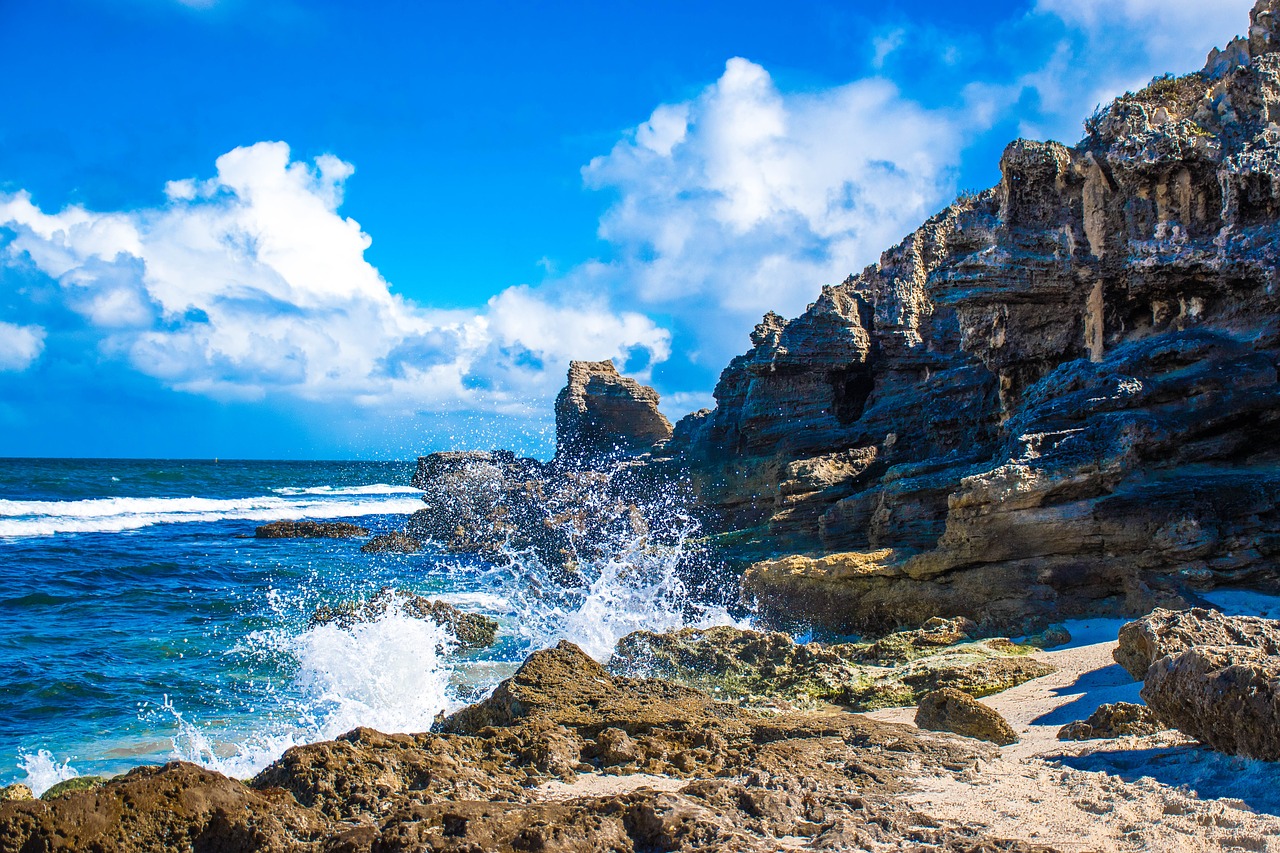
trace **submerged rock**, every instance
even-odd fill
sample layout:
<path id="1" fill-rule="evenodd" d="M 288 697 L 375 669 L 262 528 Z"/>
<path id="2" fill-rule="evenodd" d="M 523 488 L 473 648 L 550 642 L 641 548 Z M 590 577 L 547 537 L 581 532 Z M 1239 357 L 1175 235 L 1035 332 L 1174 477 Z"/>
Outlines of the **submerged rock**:
<path id="1" fill-rule="evenodd" d="M 352 538 L 368 536 L 369 530 L 354 524 L 344 522 L 279 521 L 256 527 L 255 538 Z"/>
<path id="2" fill-rule="evenodd" d="M 967 693 L 956 688 L 945 688 L 928 693 L 921 698 L 915 718 L 916 725 L 923 729 L 950 732 L 1004 746 L 1018 742 L 1019 738 L 1007 721 L 995 710 L 979 702 Z"/>
<path id="3" fill-rule="evenodd" d="M 616 673 L 653 675 L 706 689 L 720 697 L 757 705 L 778 700 L 791 703 L 831 702 L 859 711 L 913 704 L 921 695 L 941 687 L 959 687 L 977 696 L 988 695 L 1055 671 L 1053 666 L 1027 656 L 1027 650 L 1000 639 L 968 642 L 974 625 L 964 620 L 932 620 L 924 629 L 891 635 L 871 643 L 797 644 L 787 634 L 746 630 L 727 626 L 662 633 L 639 631 L 626 636 L 618 643 L 608 668 Z"/>
<path id="4" fill-rule="evenodd" d="M 312 625 L 335 624 L 347 629 L 359 623 L 374 621 L 393 608 L 408 616 L 431 621 L 445 629 L 464 647 L 475 648 L 487 647 L 494 643 L 498 626 L 497 620 L 487 616 L 465 612 L 445 602 L 430 599 L 405 591 L 385 587 L 366 600 L 316 608 L 310 620 Z"/>
<path id="5" fill-rule="evenodd" d="M 1087 720 L 1073 722 L 1062 727 L 1057 734 L 1057 739 L 1074 741 L 1094 739 L 1106 739 L 1130 736 L 1142 736 L 1154 734 L 1166 728 L 1148 706 L 1124 702 L 1102 704 Z"/>
<path id="6" fill-rule="evenodd" d="M 1255 647 L 1196 645 L 1183 651 L 1161 657 L 1147 671 L 1141 696 L 1161 720 L 1218 751 L 1268 761 L 1280 761 L 1280 656 Z"/>
<path id="7" fill-rule="evenodd" d="M 360 548 L 363 553 L 395 553 L 412 554 L 417 552 L 423 547 L 419 540 L 401 531 L 395 531 L 376 536 Z"/>
<path id="8" fill-rule="evenodd" d="M 1158 609 L 1146 616 L 1123 625 L 1119 633 L 1119 644 L 1113 653 L 1113 658 L 1137 680 L 1143 680 L 1150 666 L 1162 657 L 1179 653 L 1193 646 L 1245 646 L 1269 655 L 1280 655 L 1280 621 L 1246 616 L 1227 616 L 1218 611 L 1201 608 L 1176 611 Z"/>

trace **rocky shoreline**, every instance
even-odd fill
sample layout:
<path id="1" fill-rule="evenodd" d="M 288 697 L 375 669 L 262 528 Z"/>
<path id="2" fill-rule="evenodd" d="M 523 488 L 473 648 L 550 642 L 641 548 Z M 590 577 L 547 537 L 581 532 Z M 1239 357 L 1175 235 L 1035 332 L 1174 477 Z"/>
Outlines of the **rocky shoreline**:
<path id="1" fill-rule="evenodd" d="M 669 424 L 654 393 L 605 363 L 575 362 L 556 405 L 557 455 L 548 463 L 499 452 L 440 453 L 421 458 L 414 480 L 426 504 L 401 530 L 369 541 L 366 551 L 412 553 L 425 544 L 500 561 L 512 553 L 533 555 L 556 585 L 583 584 L 578 568 L 621 540 L 642 551 L 702 531 L 680 571 L 693 587 L 755 612 L 758 631 L 726 626 L 624 636 L 606 667 L 569 642 L 533 654 L 487 698 L 439 719 L 429 733 L 389 734 L 359 728 L 335 740 L 293 748 L 247 783 L 180 762 L 64 787 L 38 799 L 11 785 L 0 804 L 0 850 L 601 851 L 1280 849 L 1280 621 L 1220 614 L 1202 605 L 1220 587 L 1280 594 L 1280 2 L 1258 0 L 1247 32 L 1194 74 L 1158 79 L 1095 114 L 1079 146 L 1017 141 L 1004 152 L 998 187 L 959 199 L 863 272 L 824 290 L 800 318 L 765 317 L 716 385 L 716 407 Z M 392 592 L 316 614 L 316 621 L 350 625 L 396 606 L 453 631 L 464 646 L 491 644 L 498 626 L 472 614 Z M 355 526 L 304 522 L 261 527 L 257 536 L 367 536 Z M 1103 635 L 1072 641 L 1062 622 L 1102 619 Z M 814 643 L 774 629 L 811 631 Z"/>

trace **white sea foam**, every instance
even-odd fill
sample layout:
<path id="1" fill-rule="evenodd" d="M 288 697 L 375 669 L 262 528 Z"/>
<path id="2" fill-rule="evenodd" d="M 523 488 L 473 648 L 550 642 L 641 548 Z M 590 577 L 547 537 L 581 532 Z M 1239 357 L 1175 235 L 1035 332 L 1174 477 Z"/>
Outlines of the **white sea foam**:
<path id="1" fill-rule="evenodd" d="M 345 628 L 333 623 L 315 626 L 292 636 L 281 630 L 259 632 L 247 641 L 265 652 L 281 652 L 296 661 L 297 669 L 288 687 L 281 690 L 270 720 L 234 744 L 186 717 L 167 700 L 164 710 L 172 715 L 180 730 L 173 743 L 175 756 L 239 778 L 252 776 L 293 746 L 333 738 L 361 725 L 387 732 L 417 732 L 429 729 L 437 713 L 461 704 L 448 692 L 453 665 L 448 656 L 456 643 L 450 634 L 432 621 L 410 617 L 395 602 L 380 618 Z"/>
<path id="2" fill-rule="evenodd" d="M 19 767 L 26 775 L 21 781 L 33 790 L 34 795 L 39 796 L 55 784 L 79 776 L 79 772 L 70 765 L 69 759 L 59 763 L 48 750 L 41 749 L 34 753 L 20 753 L 18 763 Z"/>
<path id="3" fill-rule="evenodd" d="M 298 487 L 282 487 L 270 489 L 273 493 L 286 496 L 308 495 L 331 496 L 395 495 L 421 495 L 422 491 L 413 487 L 384 484 L 371 484 L 358 486 L 342 487 L 323 486 L 302 488 Z"/>
<path id="4" fill-rule="evenodd" d="M 160 524 L 230 520 L 276 520 L 354 517 L 381 514 L 407 514 L 422 508 L 421 500 L 399 492 L 374 492 L 367 495 L 336 499 L 313 495 L 289 497 L 267 496 L 227 499 L 200 498 L 120 497 L 67 501 L 26 501 L 0 500 L 0 537 L 38 537 L 62 533 L 117 532 Z"/>

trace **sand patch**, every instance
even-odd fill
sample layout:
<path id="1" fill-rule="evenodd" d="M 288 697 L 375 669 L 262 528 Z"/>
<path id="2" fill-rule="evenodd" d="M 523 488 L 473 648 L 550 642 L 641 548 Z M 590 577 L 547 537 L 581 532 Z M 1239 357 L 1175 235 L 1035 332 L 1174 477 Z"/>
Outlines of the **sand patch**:
<path id="1" fill-rule="evenodd" d="M 554 780 L 539 785 L 535 790 L 538 799 L 549 801 L 568 800 L 581 797 L 600 797 L 626 795 L 642 788 L 648 788 L 663 791 L 676 791 L 688 784 L 690 780 L 641 773 L 622 775 L 588 773 L 578 775 L 572 783 Z"/>
<path id="2" fill-rule="evenodd" d="M 962 777 L 942 775 L 920 777 L 906 801 L 945 824 L 987 827 L 992 835 L 1038 842 L 1066 851 L 1127 850 L 1176 851 L 1235 850 L 1280 852 L 1280 764 L 1246 760 L 1214 753 L 1173 731 L 1139 738 L 1062 742 L 1055 737 L 1061 725 L 1088 717 L 1101 703 L 1138 700 L 1140 687 L 1111 657 L 1116 641 L 1092 642 L 1100 636 L 1115 638 L 1118 620 L 1099 620 L 1071 627 L 1078 644 L 1035 656 L 1059 667 L 1058 672 L 981 700 L 1005 716 L 1022 740 L 1001 750 L 1001 757 Z M 879 711 L 867 715 L 885 721 L 913 723 L 915 707 Z"/>

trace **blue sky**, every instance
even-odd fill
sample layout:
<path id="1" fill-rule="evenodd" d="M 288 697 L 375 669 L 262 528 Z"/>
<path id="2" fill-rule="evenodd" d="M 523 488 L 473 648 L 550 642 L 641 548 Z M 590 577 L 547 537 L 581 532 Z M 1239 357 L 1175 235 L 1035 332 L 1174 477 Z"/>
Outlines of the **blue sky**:
<path id="1" fill-rule="evenodd" d="M 571 358 L 614 358 L 624 370 L 658 387 L 671 418 L 708 404 L 716 376 L 766 309 L 796 316 L 823 286 L 863 267 L 962 190 L 993 185 L 1001 149 L 1017 135 L 1073 142 L 1092 107 L 1165 71 L 1187 72 L 1246 26 L 1250 0 L 1036 0 L 977 3 L 334 3 L 281 0 L 0 0 L 0 69 L 11 82 L 0 120 L 0 456 L 401 457 L 452 446 L 506 446 L 541 454 L 550 448 L 550 404 Z"/>

